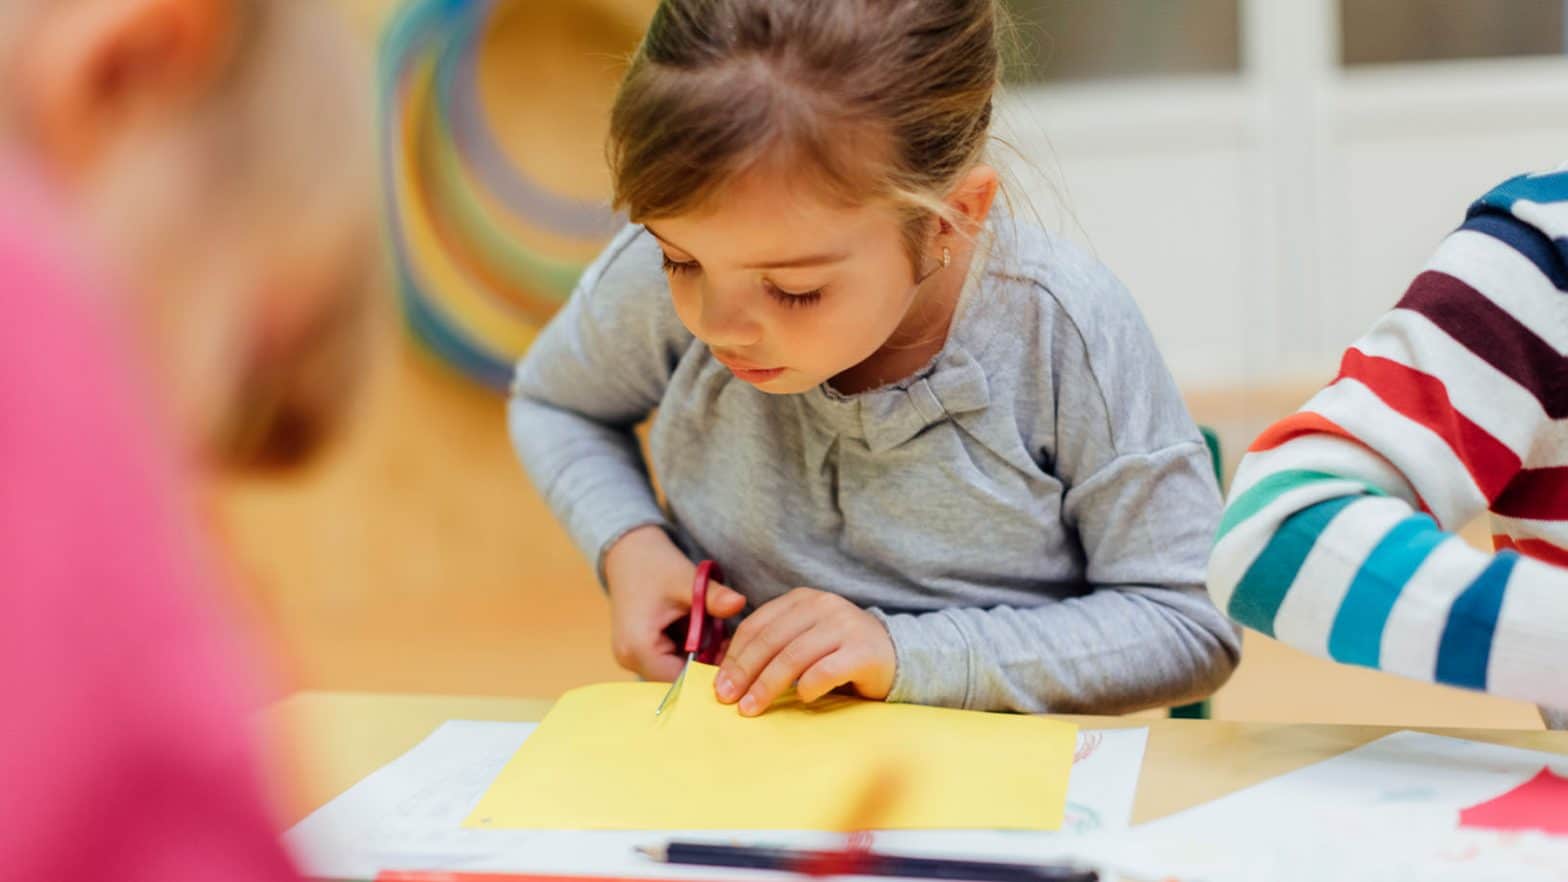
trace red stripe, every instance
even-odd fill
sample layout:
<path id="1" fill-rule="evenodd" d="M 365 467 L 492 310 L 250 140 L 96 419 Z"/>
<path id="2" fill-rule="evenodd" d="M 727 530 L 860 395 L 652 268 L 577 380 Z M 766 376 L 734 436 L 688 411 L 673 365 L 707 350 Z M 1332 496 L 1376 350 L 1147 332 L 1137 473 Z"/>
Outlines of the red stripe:
<path id="1" fill-rule="evenodd" d="M 1314 412 L 1302 411 L 1287 417 L 1265 430 L 1249 447 L 1249 452 L 1260 452 L 1274 449 L 1299 437 L 1315 434 L 1327 434 L 1362 443 L 1353 434 L 1328 418 Z"/>
<path id="2" fill-rule="evenodd" d="M 1490 508 L 1494 513 L 1510 517 L 1543 520 L 1568 520 L 1568 467 L 1548 467 L 1520 471 Z"/>
<path id="3" fill-rule="evenodd" d="M 1454 452 L 1489 502 L 1500 495 L 1519 470 L 1521 462 L 1517 455 L 1454 407 L 1440 379 L 1386 358 L 1370 356 L 1352 347 L 1344 354 L 1339 377 L 1354 379 L 1364 384 L 1392 409 L 1437 434 Z"/>
<path id="4" fill-rule="evenodd" d="M 1537 539 L 1523 539 L 1517 540 L 1505 535 L 1493 535 L 1494 548 L 1499 551 L 1506 550 L 1513 550 L 1530 557 L 1559 566 L 1568 567 L 1568 551 L 1552 543 Z"/>

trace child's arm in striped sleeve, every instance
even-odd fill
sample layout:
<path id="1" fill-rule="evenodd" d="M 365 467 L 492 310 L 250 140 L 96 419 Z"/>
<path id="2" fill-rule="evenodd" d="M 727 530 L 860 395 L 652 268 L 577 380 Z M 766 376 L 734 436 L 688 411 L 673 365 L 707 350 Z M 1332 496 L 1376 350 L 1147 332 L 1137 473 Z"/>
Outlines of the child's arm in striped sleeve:
<path id="1" fill-rule="evenodd" d="M 1463 228 L 1451 235 L 1399 304 L 1344 355 L 1339 377 L 1297 413 L 1272 427 L 1254 443 L 1238 472 L 1209 567 L 1209 589 L 1218 607 L 1245 625 L 1320 656 L 1408 676 L 1563 707 L 1568 705 L 1568 570 L 1510 551 L 1485 554 L 1449 533 L 1489 509 L 1505 516 L 1541 517 L 1541 505 L 1557 504 L 1556 518 L 1568 518 L 1568 498 L 1541 489 L 1568 470 L 1536 467 L 1543 435 L 1554 431 L 1568 327 L 1564 322 L 1562 244 L 1506 211 L 1494 211 L 1483 199 Z"/>

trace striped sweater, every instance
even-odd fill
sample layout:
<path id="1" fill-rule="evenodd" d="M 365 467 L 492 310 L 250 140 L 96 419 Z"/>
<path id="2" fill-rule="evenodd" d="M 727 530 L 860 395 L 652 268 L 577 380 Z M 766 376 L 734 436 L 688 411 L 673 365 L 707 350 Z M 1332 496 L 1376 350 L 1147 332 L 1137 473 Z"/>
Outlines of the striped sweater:
<path id="1" fill-rule="evenodd" d="M 1320 656 L 1417 678 L 1568 709 L 1568 550 L 1568 169 L 1510 179 L 1475 202 L 1462 226 L 1446 238 L 1399 304 L 1344 354 L 1338 377 L 1296 413 L 1268 429 L 1252 446 L 1239 468 L 1210 563 L 1209 586 L 1216 605 L 1247 626 Z M 1489 512 L 1496 552 L 1480 552 L 1450 532 Z"/>

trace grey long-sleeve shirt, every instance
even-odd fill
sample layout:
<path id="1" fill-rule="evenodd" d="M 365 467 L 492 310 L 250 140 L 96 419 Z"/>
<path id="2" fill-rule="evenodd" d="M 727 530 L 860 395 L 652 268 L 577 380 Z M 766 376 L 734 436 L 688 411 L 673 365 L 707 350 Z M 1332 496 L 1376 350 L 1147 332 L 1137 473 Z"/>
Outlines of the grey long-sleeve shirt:
<path id="1" fill-rule="evenodd" d="M 733 377 L 676 319 L 655 240 L 639 227 L 629 227 L 611 243 L 518 367 L 508 414 L 513 443 L 533 480 L 584 552 L 597 563 L 612 543 L 638 526 L 662 525 L 691 556 L 718 559 L 732 585 L 756 607 L 801 585 L 837 593 L 878 614 L 891 635 L 898 665 L 889 700 L 991 710 L 1114 713 L 1187 701 L 1209 694 L 1227 678 L 1239 658 L 1239 635 L 1209 601 L 1202 583 L 1221 503 L 1205 447 L 1131 298 L 1106 268 L 1074 247 L 1028 224 L 993 220 L 991 248 L 972 267 L 944 348 L 930 366 L 896 385 L 848 397 L 823 386 L 799 395 L 771 396 Z M 668 508 L 656 500 L 633 428 L 655 411 L 649 450 Z"/>

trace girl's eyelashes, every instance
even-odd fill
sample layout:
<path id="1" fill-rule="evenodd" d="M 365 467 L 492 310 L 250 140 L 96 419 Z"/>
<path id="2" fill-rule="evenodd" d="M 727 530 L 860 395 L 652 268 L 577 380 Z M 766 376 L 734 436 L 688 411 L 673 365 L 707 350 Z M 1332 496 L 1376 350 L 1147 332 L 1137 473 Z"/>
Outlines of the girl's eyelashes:
<path id="1" fill-rule="evenodd" d="M 811 291 L 796 293 L 782 290 L 772 283 L 764 281 L 764 286 L 770 296 L 787 308 L 797 308 L 811 306 L 819 302 L 823 296 L 823 289 L 819 288 Z"/>
<path id="2" fill-rule="evenodd" d="M 764 280 L 762 284 L 767 293 L 779 303 L 787 308 L 798 308 L 814 305 L 822 299 L 823 289 L 819 288 L 808 292 L 792 292 L 783 290 L 771 282 Z M 663 269 L 668 275 L 675 276 L 696 273 L 702 268 L 696 261 L 677 261 L 662 253 L 661 257 Z"/>
<path id="3" fill-rule="evenodd" d="M 677 275 L 695 272 L 700 269 L 700 265 L 694 261 L 676 261 L 672 259 L 666 254 L 661 254 L 663 268 L 666 273 L 672 275 Z"/>

